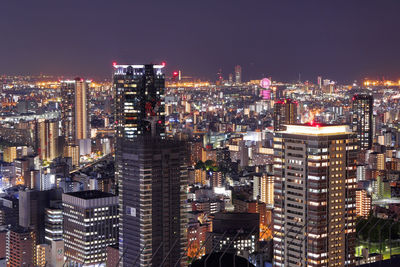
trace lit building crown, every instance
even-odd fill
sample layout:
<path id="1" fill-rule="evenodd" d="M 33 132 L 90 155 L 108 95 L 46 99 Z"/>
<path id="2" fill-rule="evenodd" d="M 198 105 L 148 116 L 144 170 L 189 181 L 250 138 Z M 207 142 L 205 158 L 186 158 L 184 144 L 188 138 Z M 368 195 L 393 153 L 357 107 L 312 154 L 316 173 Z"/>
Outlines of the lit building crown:
<path id="1" fill-rule="evenodd" d="M 284 125 L 287 127 L 285 131 L 281 131 L 281 133 L 293 134 L 304 135 L 335 135 L 348 134 L 352 133 L 350 126 L 346 125 L 325 125 L 317 123 L 311 122 L 312 123 L 301 125 Z"/>

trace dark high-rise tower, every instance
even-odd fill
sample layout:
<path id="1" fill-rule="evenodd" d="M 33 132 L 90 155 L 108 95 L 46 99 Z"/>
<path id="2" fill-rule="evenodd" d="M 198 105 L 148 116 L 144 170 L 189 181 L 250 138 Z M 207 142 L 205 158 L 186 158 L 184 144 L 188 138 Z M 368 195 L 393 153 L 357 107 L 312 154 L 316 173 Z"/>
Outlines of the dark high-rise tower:
<path id="1" fill-rule="evenodd" d="M 275 102 L 274 107 L 274 131 L 281 131 L 285 129 L 284 125 L 289 124 L 295 124 L 297 121 L 297 110 L 298 102 L 291 99 L 283 99 L 285 100 L 280 100 Z"/>
<path id="2" fill-rule="evenodd" d="M 122 261 L 123 266 L 160 266 L 165 257 L 164 266 L 175 266 L 182 254 L 186 243 L 185 232 L 186 221 L 185 208 L 185 193 L 187 181 L 185 146 L 181 143 L 175 141 L 143 137 L 139 137 L 135 140 L 124 140 L 118 161 L 122 167 L 119 171 L 120 182 L 119 186 L 120 220 L 120 255 L 124 254 Z M 180 262 L 186 262 L 185 254 Z"/>
<path id="3" fill-rule="evenodd" d="M 74 107 L 74 101 L 75 81 L 65 80 L 67 81 L 61 81 L 61 92 L 62 100 L 60 104 L 61 110 L 62 134 L 65 138 L 66 142 L 70 144 L 74 143 L 75 134 L 74 133 L 74 126 L 75 122 L 74 116 L 75 112 Z"/>
<path id="4" fill-rule="evenodd" d="M 117 135 L 118 138 L 122 138 L 132 139 L 138 136 L 142 136 L 165 137 L 165 131 L 164 94 L 165 80 L 164 75 L 161 70 L 165 65 L 151 65 L 114 65 L 114 81 L 115 103 L 115 119 Z"/>
<path id="5" fill-rule="evenodd" d="M 174 266 L 182 255 L 181 262 L 185 262 L 184 249 L 186 240 L 185 235 L 186 216 L 184 207 L 187 179 L 185 146 L 181 143 L 165 139 L 164 86 L 164 75 L 161 71 L 164 65 L 114 65 L 115 114 L 116 132 L 116 177 L 118 185 L 119 197 L 120 225 L 120 253 L 122 266 L 160 266 L 164 260 L 163 266 Z"/>
<path id="6" fill-rule="evenodd" d="M 357 94 L 353 96 L 352 108 L 353 116 L 352 120 L 353 132 L 355 132 L 359 141 L 360 148 L 363 150 L 367 150 L 371 148 L 372 144 L 373 136 L 373 96 L 368 94 Z"/>

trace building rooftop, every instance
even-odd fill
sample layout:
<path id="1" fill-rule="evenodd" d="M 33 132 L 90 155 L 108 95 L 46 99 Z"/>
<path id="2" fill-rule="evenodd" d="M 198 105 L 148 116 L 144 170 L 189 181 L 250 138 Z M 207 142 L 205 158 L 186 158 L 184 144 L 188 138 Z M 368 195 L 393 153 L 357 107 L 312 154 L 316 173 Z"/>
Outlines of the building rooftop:
<path id="1" fill-rule="evenodd" d="M 15 225 L 11 227 L 10 231 L 15 232 L 13 233 L 18 233 L 22 234 L 24 233 L 28 233 L 32 232 L 32 229 L 31 229 L 27 227 L 23 227 L 19 225 Z"/>
<path id="2" fill-rule="evenodd" d="M 286 126 L 286 130 L 280 132 L 283 133 L 291 134 L 304 135 L 313 135 L 317 136 L 324 135 L 334 135 L 347 134 L 351 134 L 352 132 L 349 125 L 326 125 L 318 123 L 312 122 L 311 122 L 307 124 L 297 125 L 284 125 Z"/>
<path id="3" fill-rule="evenodd" d="M 115 195 L 113 194 L 100 191 L 96 190 L 90 190 L 86 191 L 83 191 L 67 193 L 65 194 L 68 195 L 83 199 L 87 200 L 91 199 L 104 198 L 111 197 L 115 197 Z"/>

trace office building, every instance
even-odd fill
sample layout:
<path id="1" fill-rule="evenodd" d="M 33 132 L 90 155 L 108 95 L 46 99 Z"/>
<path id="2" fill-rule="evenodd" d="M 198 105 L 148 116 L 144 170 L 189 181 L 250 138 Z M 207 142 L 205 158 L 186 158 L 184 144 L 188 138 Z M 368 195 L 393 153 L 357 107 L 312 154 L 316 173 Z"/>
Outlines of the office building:
<path id="1" fill-rule="evenodd" d="M 89 93 L 88 88 L 90 82 L 81 78 L 77 78 L 74 80 L 61 81 L 61 92 L 62 98 L 61 105 L 62 133 L 66 140 L 67 144 L 74 144 L 78 145 L 79 140 L 82 140 L 90 138 L 90 116 L 89 112 L 90 110 Z"/>
<path id="2" fill-rule="evenodd" d="M 52 202 L 61 200 L 61 189 L 52 189 L 54 190 L 41 191 L 35 190 L 19 191 L 19 225 L 26 228 L 30 227 L 31 228 L 36 231 L 36 238 L 39 244 L 42 244 L 46 242 L 45 235 L 45 227 L 46 209 L 50 207 Z"/>
<path id="3" fill-rule="evenodd" d="M 11 147 L 5 147 L 3 151 L 3 161 L 9 163 L 13 162 L 17 157 L 17 147 L 13 146 Z"/>
<path id="4" fill-rule="evenodd" d="M 22 158 L 18 158 L 14 160 L 14 165 L 16 181 L 15 183 L 24 185 L 30 188 L 35 186 L 33 182 L 32 184 L 31 175 L 31 171 L 35 169 L 35 157 L 24 157 Z"/>
<path id="5" fill-rule="evenodd" d="M 352 110 L 353 114 L 352 123 L 353 130 L 357 135 L 358 140 L 359 138 L 359 143 L 361 150 L 367 150 L 371 148 L 373 139 L 373 124 L 372 120 L 373 116 L 373 96 L 368 94 L 357 94 L 353 96 L 352 103 Z"/>
<path id="6" fill-rule="evenodd" d="M 5 196 L 1 198 L 0 199 L 0 204 L 1 202 L 0 209 L 0 226 L 18 225 L 19 217 L 19 200 L 15 197 Z"/>
<path id="7" fill-rule="evenodd" d="M 274 107 L 273 124 L 274 122 L 274 131 L 281 131 L 285 129 L 285 125 L 288 124 L 293 124 L 297 123 L 297 112 L 298 102 L 291 99 L 282 99 L 284 100 L 279 100 L 275 102 Z"/>
<path id="8" fill-rule="evenodd" d="M 249 254 L 255 252 L 258 248 L 259 234 L 260 220 L 260 216 L 258 213 L 234 212 L 219 212 L 214 214 L 212 221 L 212 231 L 207 233 L 208 242 L 206 245 L 206 254 L 213 252 L 224 252 L 225 250 L 229 253 L 233 253 L 247 258 Z M 215 247 L 214 251 L 211 250 Z"/>
<path id="9" fill-rule="evenodd" d="M 119 245 L 120 255 L 124 255 L 122 261 L 123 266 L 133 266 L 134 262 L 137 262 L 135 266 L 160 266 L 164 259 L 164 266 L 179 266 L 179 259 L 182 255 L 181 263 L 186 262 L 186 255 L 183 255 L 186 244 L 186 228 L 187 221 L 185 212 L 186 198 L 187 173 L 185 145 L 179 142 L 167 140 L 142 137 L 137 137 L 135 141 L 127 140 L 123 141 L 118 164 L 120 164 L 119 172 L 120 220 L 120 241 Z"/>
<path id="10" fill-rule="evenodd" d="M 235 81 L 237 84 L 241 84 L 242 82 L 242 69 L 240 65 L 236 65 L 235 68 Z"/>
<path id="11" fill-rule="evenodd" d="M 80 159 L 79 154 L 80 156 L 80 149 L 78 145 L 71 144 L 73 145 L 66 145 L 64 148 L 64 157 L 72 158 L 71 159 L 71 164 L 73 168 L 79 167 Z"/>
<path id="12" fill-rule="evenodd" d="M 114 245 L 118 242 L 118 197 L 112 194 L 94 190 L 90 191 L 84 191 L 62 194 L 63 214 L 63 237 L 65 244 L 65 255 L 71 263 L 78 265 L 91 266 L 91 265 L 104 264 L 106 261 L 106 247 Z"/>
<path id="13" fill-rule="evenodd" d="M 62 240 L 63 228 L 63 218 L 62 209 L 51 208 L 47 208 L 46 210 L 45 208 L 45 242 L 50 245 L 52 241 Z"/>
<path id="14" fill-rule="evenodd" d="M 17 226 L 13 226 L 7 234 L 6 256 L 7 266 L 13 267 L 16 266 L 36 266 L 36 238 L 35 231 L 28 228 Z"/>
<path id="15" fill-rule="evenodd" d="M 274 266 L 355 266 L 355 227 L 356 201 L 355 197 L 356 177 L 357 138 L 347 125 L 315 125 L 286 125 L 286 131 L 276 132 L 274 139 L 274 173 L 275 177 L 274 186 L 275 190 L 274 207 Z"/>

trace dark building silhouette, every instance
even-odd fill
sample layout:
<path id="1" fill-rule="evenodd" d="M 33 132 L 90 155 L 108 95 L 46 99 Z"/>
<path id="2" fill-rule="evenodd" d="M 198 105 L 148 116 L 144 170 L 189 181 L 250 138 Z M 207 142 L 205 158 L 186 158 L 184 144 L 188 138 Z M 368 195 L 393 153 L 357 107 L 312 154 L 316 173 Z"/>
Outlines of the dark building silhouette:
<path id="1" fill-rule="evenodd" d="M 39 191 L 35 190 L 19 191 L 19 225 L 26 228 L 29 227 L 36 231 L 36 238 L 39 244 L 45 243 L 45 225 L 46 209 L 50 207 L 53 201 L 60 201 L 61 199 L 62 189 L 52 189 L 54 190 Z"/>
<path id="2" fill-rule="evenodd" d="M 137 259 L 136 266 L 148 266 L 152 257 L 151 266 L 159 266 L 165 258 L 164 266 L 173 267 L 183 253 L 186 244 L 185 229 L 187 221 L 185 213 L 185 193 L 187 181 L 187 171 L 185 149 L 185 145 L 179 142 L 167 140 L 139 137 L 134 140 L 124 140 L 118 163 L 123 167 L 119 169 L 120 182 L 119 187 L 120 196 L 120 253 L 124 253 L 123 266 L 132 266 Z M 187 258 L 183 254 L 182 263 Z"/>

